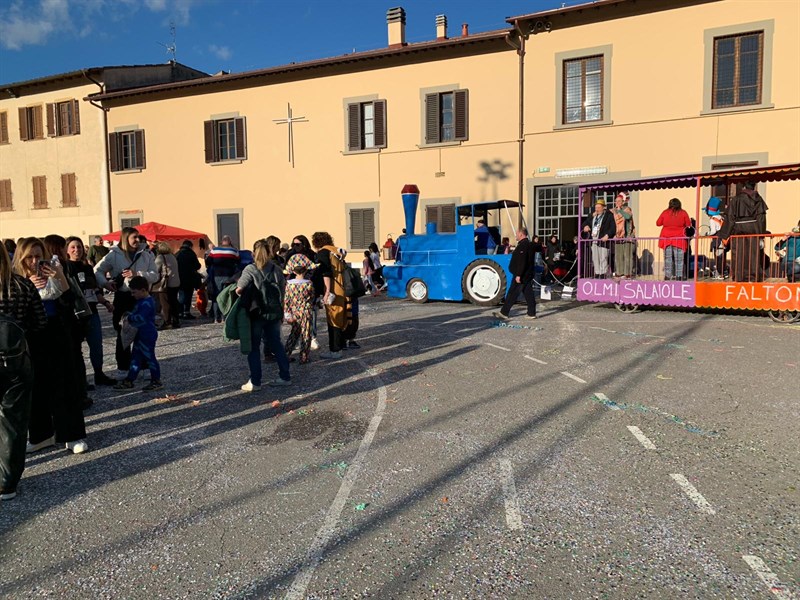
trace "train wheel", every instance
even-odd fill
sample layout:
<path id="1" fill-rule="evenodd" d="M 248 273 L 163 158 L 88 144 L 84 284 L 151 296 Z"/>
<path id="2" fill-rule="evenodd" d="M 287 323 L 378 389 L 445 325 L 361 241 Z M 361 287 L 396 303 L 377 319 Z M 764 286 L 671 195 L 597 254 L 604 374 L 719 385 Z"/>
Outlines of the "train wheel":
<path id="1" fill-rule="evenodd" d="M 506 288 L 506 277 L 505 272 L 496 262 L 486 259 L 479 259 L 469 264 L 462 275 L 462 295 L 473 304 L 483 306 L 495 306 L 503 299 Z"/>
<path id="2" fill-rule="evenodd" d="M 800 311 L 769 311 L 768 315 L 772 321 L 779 323 L 787 324 L 796 323 L 800 322 Z"/>
<path id="3" fill-rule="evenodd" d="M 407 285 L 407 297 L 415 303 L 424 303 L 428 301 L 428 286 L 422 279 L 414 278 L 409 281 Z"/>
<path id="4" fill-rule="evenodd" d="M 638 304 L 624 304 L 617 303 L 615 306 L 617 310 L 623 313 L 630 314 L 640 312 L 640 308 Z"/>

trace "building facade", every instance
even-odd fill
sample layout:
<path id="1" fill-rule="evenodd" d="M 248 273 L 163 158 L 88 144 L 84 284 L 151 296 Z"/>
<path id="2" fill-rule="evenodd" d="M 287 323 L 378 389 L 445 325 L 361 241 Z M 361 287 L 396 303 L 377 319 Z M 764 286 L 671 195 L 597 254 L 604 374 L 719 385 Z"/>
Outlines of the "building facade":
<path id="1" fill-rule="evenodd" d="M 162 65 L 152 65 L 94 68 L 22 82 L 0 85 L 0 238 L 16 238 L 26 236 L 44 236 L 51 233 L 80 236 L 86 239 L 91 235 L 107 233 L 111 225 L 105 114 L 103 109 L 84 100 L 86 96 L 98 92 L 200 77 L 208 75 L 175 62 Z"/>

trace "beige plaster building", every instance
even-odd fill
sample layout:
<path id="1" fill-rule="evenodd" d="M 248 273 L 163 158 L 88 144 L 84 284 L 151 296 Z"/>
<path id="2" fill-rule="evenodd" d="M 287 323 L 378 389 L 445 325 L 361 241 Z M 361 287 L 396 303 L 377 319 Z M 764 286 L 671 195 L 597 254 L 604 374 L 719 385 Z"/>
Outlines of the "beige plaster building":
<path id="1" fill-rule="evenodd" d="M 170 82 L 208 75 L 177 63 L 150 65 L 93 68 L 21 82 L 0 85 L 0 238 L 16 238 L 24 236 L 44 236 L 51 233 L 87 237 L 108 232 L 111 225 L 109 185 L 106 151 L 106 127 L 104 110 L 84 100 L 89 94 L 158 83 Z"/>
<path id="2" fill-rule="evenodd" d="M 432 41 L 407 45 L 404 34 L 405 12 L 394 8 L 387 14 L 388 44 L 385 49 L 249 72 L 93 95 L 107 109 L 111 148 L 112 226 L 154 220 L 206 232 L 214 241 L 228 233 L 244 248 L 269 233 L 284 238 L 321 229 L 330 231 L 338 244 L 355 251 L 400 233 L 403 221 L 399 193 L 405 183 L 415 183 L 422 189 L 417 230 L 433 219 L 444 232 L 453 226 L 447 207 L 460 203 L 506 198 L 523 200 L 526 220 L 541 234 L 575 235 L 580 183 L 758 164 L 800 162 L 800 6 L 797 2 L 718 0 L 602 0 L 592 3 L 512 18 L 506 30 L 448 37 L 444 17 L 431 24 Z M 763 186 L 772 231 L 788 230 L 800 216 L 800 189 L 793 183 Z M 673 194 L 694 214 L 695 199 L 691 192 L 633 194 L 639 236 L 658 235 L 655 219 Z M 120 143 L 137 136 L 146 141 L 146 164 L 120 158 Z"/>

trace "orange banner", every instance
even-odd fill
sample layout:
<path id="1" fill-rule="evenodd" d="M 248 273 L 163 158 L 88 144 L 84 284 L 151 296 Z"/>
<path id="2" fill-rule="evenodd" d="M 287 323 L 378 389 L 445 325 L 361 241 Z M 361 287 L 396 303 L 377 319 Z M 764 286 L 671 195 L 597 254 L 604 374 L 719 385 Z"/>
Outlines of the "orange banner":
<path id="1" fill-rule="evenodd" d="M 800 283 L 777 282 L 742 283 L 732 282 L 697 282 L 695 289 L 696 303 L 698 307 L 743 309 L 766 310 L 786 310 L 795 311 L 800 310 Z"/>

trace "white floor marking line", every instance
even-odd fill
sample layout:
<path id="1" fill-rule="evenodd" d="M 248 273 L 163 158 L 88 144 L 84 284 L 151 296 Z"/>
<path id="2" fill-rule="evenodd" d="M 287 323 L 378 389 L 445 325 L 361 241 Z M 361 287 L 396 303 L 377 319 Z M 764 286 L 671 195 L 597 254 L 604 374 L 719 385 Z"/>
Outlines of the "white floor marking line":
<path id="1" fill-rule="evenodd" d="M 711 515 L 717 514 L 710 504 L 688 480 L 681 474 L 670 474 L 671 478 L 680 486 L 687 495 L 698 507 L 701 511 Z"/>
<path id="2" fill-rule="evenodd" d="M 511 352 L 511 349 L 500 346 L 490 343 L 487 342 L 486 345 L 503 351 L 510 352 Z"/>
<path id="3" fill-rule="evenodd" d="M 649 450 L 653 450 L 657 449 L 654 443 L 650 439 L 646 437 L 638 427 L 634 426 L 627 426 L 627 428 L 633 435 L 645 448 Z"/>
<path id="4" fill-rule="evenodd" d="M 506 521 L 509 529 L 514 530 L 522 530 L 523 526 L 514 478 L 512 465 L 509 459 L 500 459 L 499 462 L 503 477 L 503 490 L 506 515 Z"/>
<path id="5" fill-rule="evenodd" d="M 563 371 L 559 373 L 580 383 L 586 384 L 587 382 L 584 380 L 568 372 L 563 372 Z"/>
<path id="6" fill-rule="evenodd" d="M 597 392 L 593 395 L 600 401 L 606 403 L 606 406 L 611 410 L 617 410 L 617 411 L 621 410 L 620 407 L 613 403 L 611 403 L 610 399 L 602 393 Z"/>
<path id="7" fill-rule="evenodd" d="M 744 555 L 743 559 L 757 575 L 767 586 L 774 595 L 782 600 L 793 600 L 796 598 L 769 568 L 760 557 L 752 555 Z"/>
<path id="8" fill-rule="evenodd" d="M 545 365 L 548 364 L 548 363 L 539 359 L 532 357 L 528 355 L 525 355 L 524 358 L 525 358 L 539 364 Z"/>
<path id="9" fill-rule="evenodd" d="M 324 521 L 317 533 L 308 551 L 299 571 L 286 595 L 286 600 L 295 600 L 305 597 L 306 591 L 313 575 L 325 552 L 325 547 L 333 539 L 339 519 L 360 471 L 363 467 L 366 457 L 384 414 L 387 401 L 387 390 L 377 371 L 371 368 L 361 360 L 357 360 L 378 384 L 378 402 L 367 430 L 360 444 L 355 457 L 347 469 L 337 494 L 325 517 Z"/>

